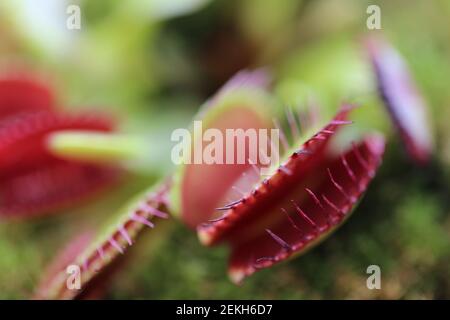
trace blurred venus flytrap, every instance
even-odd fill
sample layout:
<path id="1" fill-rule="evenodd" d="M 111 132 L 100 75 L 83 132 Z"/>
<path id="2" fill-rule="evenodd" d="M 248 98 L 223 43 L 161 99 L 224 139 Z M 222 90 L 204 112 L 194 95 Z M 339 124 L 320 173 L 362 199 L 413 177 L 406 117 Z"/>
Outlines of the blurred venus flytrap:
<path id="1" fill-rule="evenodd" d="M 434 143 L 430 123 L 427 106 L 414 81 L 403 58 L 400 55 L 391 45 L 380 37 L 367 38 L 366 44 L 373 67 L 377 82 L 379 93 L 393 121 L 399 132 L 404 145 L 411 158 L 419 164 L 423 165 L 429 162 L 433 149 Z"/>
<path id="2" fill-rule="evenodd" d="M 11 75 L 0 80 L 0 179 L 0 214 L 1 218 L 27 217 L 54 212 L 75 204 L 97 193 L 117 180 L 120 170 L 112 166 L 102 165 L 95 165 L 83 162 L 62 159 L 53 154 L 47 143 L 48 136 L 55 132 L 63 130 L 83 130 L 106 133 L 114 130 L 114 124 L 110 118 L 95 113 L 73 114 L 67 114 L 57 110 L 51 89 L 32 77 L 23 75 Z"/>

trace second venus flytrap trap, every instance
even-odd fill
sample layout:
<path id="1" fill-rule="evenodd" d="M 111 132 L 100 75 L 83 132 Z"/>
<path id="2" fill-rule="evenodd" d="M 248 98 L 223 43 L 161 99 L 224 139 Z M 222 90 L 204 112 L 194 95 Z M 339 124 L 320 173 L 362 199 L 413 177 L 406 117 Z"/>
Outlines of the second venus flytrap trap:
<path id="1" fill-rule="evenodd" d="M 261 70 L 240 72 L 202 106 L 194 121 L 201 121 L 204 130 L 213 129 L 225 135 L 226 130 L 277 130 L 279 151 L 276 163 L 267 164 L 258 157 L 252 159 L 249 144 L 242 144 L 243 150 L 233 150 L 245 154 L 244 163 L 186 163 L 178 165 L 172 173 L 125 205 L 114 219 L 99 230 L 84 230 L 61 252 L 49 266 L 33 297 L 43 299 L 101 298 L 105 285 L 121 270 L 124 260 L 131 258 L 129 251 L 145 232 L 150 232 L 160 224 L 180 221 L 197 235 L 201 243 L 207 247 L 226 245 L 229 251 L 228 274 L 233 283 L 240 284 L 254 273 L 303 254 L 327 238 L 350 217 L 375 177 L 382 162 L 386 143 L 384 135 L 369 128 L 352 131 L 354 109 L 365 107 L 342 103 L 331 118 L 320 118 L 314 105 L 308 106 L 307 111 L 279 105 L 270 87 L 270 75 Z M 100 142 L 113 144 L 117 140 L 113 120 L 97 114 L 69 115 L 59 109 L 52 96 L 52 91 L 31 78 L 15 76 L 0 81 L 0 152 L 3 156 L 0 165 L 3 177 L 1 189 L 0 216 L 7 218 L 24 218 L 57 212 L 61 208 L 73 205 L 117 181 L 123 170 L 119 161 L 110 161 L 98 151 L 97 161 L 87 161 L 91 149 L 69 148 L 69 138 L 75 131 L 78 145 L 101 136 Z M 368 40 L 368 63 L 372 63 L 380 94 L 408 152 L 418 164 L 425 165 L 432 157 L 433 145 L 425 104 L 400 56 L 387 42 L 380 38 Z M 81 289 L 72 289 L 67 282 L 67 266 L 79 266 Z M 278 152 L 273 143 L 259 144 L 256 154 L 271 152 Z M 195 136 L 183 150 L 191 151 L 197 143 L 206 148 L 209 143 Z M 214 152 L 227 153 L 225 148 Z"/>

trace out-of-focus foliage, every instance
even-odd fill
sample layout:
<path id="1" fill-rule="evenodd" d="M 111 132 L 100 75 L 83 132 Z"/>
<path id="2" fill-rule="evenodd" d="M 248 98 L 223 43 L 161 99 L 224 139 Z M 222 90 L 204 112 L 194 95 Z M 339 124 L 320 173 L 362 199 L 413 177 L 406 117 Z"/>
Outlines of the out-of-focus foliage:
<path id="1" fill-rule="evenodd" d="M 405 57 L 431 109 L 437 144 L 436 153 L 430 166 L 421 170 L 413 166 L 401 150 L 397 137 L 376 94 L 372 76 L 360 40 L 366 33 L 366 7 L 374 1 L 349 0 L 181 1 L 140 0 L 126 1 L 9 1 L 0 3 L 0 66 L 4 69 L 18 68 L 37 71 L 51 78 L 65 98 L 59 102 L 69 109 L 98 106 L 119 116 L 124 130 L 147 138 L 160 167 L 153 164 L 146 174 L 132 176 L 120 187 L 98 201 L 72 210 L 63 215 L 33 221 L 0 223 L 0 298 L 23 298 L 29 296 L 46 264 L 71 236 L 87 225 L 98 225 L 131 196 L 165 173 L 170 162 L 170 133 L 174 128 L 185 127 L 202 102 L 235 72 L 243 68 L 266 66 L 274 73 L 277 94 L 283 103 L 300 107 L 311 101 L 321 104 L 324 115 L 330 115 L 343 100 L 362 105 L 356 112 L 356 126 L 372 127 L 386 132 L 390 140 L 384 164 L 353 217 L 326 242 L 300 258 L 256 275 L 239 287 L 232 285 L 226 277 L 226 251 L 222 248 L 211 250 L 201 246 L 193 234 L 180 225 L 158 229 L 133 251 L 134 257 L 114 281 L 107 297 L 118 298 L 450 298 L 450 129 L 450 91 L 447 87 L 450 73 L 450 4 L 448 0 L 432 1 L 415 0 L 375 1 L 381 8 L 383 32 Z M 82 10 L 82 29 L 71 31 L 65 28 L 65 5 L 78 2 Z M 368 290 L 366 268 L 372 264 L 380 265 L 382 272 L 382 290 Z"/>

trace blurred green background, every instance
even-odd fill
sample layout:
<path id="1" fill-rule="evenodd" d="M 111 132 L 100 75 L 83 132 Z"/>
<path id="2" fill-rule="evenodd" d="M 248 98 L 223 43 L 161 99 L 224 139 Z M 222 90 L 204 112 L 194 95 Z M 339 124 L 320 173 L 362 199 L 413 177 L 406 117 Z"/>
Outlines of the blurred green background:
<path id="1" fill-rule="evenodd" d="M 288 105 L 299 105 L 312 98 L 322 105 L 325 115 L 332 113 L 343 100 L 362 105 L 356 115 L 356 125 L 382 130 L 390 138 L 383 166 L 351 219 L 324 243 L 302 257 L 256 274 L 239 287 L 230 283 L 226 275 L 227 248 L 206 249 L 200 245 L 195 235 L 179 223 L 161 225 L 147 235 L 131 253 L 126 265 L 112 282 L 105 298 L 158 299 L 230 298 L 315 299 L 415 299 L 450 298 L 450 125 L 450 2 L 446 0 L 427 1 L 423 0 L 372 1 L 352 0 L 210 0 L 98 0 L 94 1 L 30 0 L 2 0 L 0 4 L 0 67 L 5 71 L 17 68 L 45 75 L 55 85 L 61 105 L 68 109 L 98 107 L 119 117 L 123 131 L 147 137 L 154 161 L 142 173 L 130 175 L 123 184 L 96 201 L 62 214 L 30 221 L 0 221 L 0 299 L 28 298 L 31 294 L 45 267 L 59 249 L 85 226 L 98 226 L 132 195 L 170 171 L 170 132 L 175 128 L 187 126 L 201 103 L 212 94 L 232 75 L 242 68 L 267 67 L 274 75 L 274 90 L 282 102 Z M 381 7 L 382 32 L 402 53 L 429 104 L 437 147 L 432 163 L 427 168 L 417 168 L 408 160 L 376 94 L 372 76 L 361 45 L 361 38 L 371 32 L 366 28 L 367 6 L 375 3 Z M 372 264 L 380 265 L 382 273 L 382 290 L 368 290 L 366 268 Z M 70 4 L 80 4 L 82 20 L 81 30 L 68 30 L 66 7 Z"/>

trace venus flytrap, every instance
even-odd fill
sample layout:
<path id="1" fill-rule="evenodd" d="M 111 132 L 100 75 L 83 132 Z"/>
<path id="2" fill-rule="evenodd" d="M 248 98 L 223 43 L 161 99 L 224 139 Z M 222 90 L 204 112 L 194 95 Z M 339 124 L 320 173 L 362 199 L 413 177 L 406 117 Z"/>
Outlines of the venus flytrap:
<path id="1" fill-rule="evenodd" d="M 104 231 L 69 261 L 82 265 L 83 292 L 88 293 L 95 285 L 95 279 L 108 272 L 108 266 L 114 265 L 145 229 L 154 227 L 154 218 L 168 218 L 169 213 L 197 232 L 200 241 L 207 246 L 225 244 L 230 247 L 228 274 L 234 283 L 239 283 L 255 272 L 304 253 L 325 239 L 348 219 L 374 178 L 381 163 L 385 147 L 385 140 L 381 134 L 368 131 L 357 133 L 345 127 L 352 127 L 351 114 L 353 107 L 344 104 L 331 120 L 319 119 L 314 111 L 307 113 L 314 116 L 310 124 L 302 123 L 305 116 L 285 107 L 282 113 L 268 90 L 267 76 L 261 71 L 239 73 L 202 107 L 196 120 L 201 120 L 204 128 L 213 128 L 223 133 L 228 129 L 279 129 L 280 160 L 267 167 L 262 166 L 261 158 L 249 159 L 249 145 L 244 145 L 245 163 L 237 164 L 192 162 L 182 163 L 171 177 L 154 186 L 130 203 L 112 223 L 108 224 Z M 114 145 L 115 137 L 95 135 L 96 142 L 89 146 L 83 146 L 89 139 L 89 135 L 61 131 L 51 138 L 51 148 L 66 156 L 105 161 L 108 157 L 122 159 L 122 150 L 100 146 L 108 140 Z M 406 96 L 392 87 L 387 101 L 398 122 L 404 123 L 400 130 L 411 127 L 423 114 L 417 107 L 406 111 L 407 106 L 402 99 Z M 62 270 L 51 280 L 40 284 L 42 298 L 72 298 L 83 296 L 66 289 Z M 379 81 L 386 85 L 401 75 L 403 68 L 395 69 L 393 74 L 384 70 L 385 58 L 375 55 Z M 196 143 L 203 147 L 208 143 L 194 135 L 194 139 L 184 141 L 187 145 L 180 157 L 192 156 Z M 415 144 L 414 134 L 404 134 L 406 144 Z M 428 159 L 428 151 L 419 154 L 421 160 Z M 428 131 L 427 126 L 420 126 L 422 131 Z M 264 167 L 266 174 L 260 175 Z M 117 146 L 122 144 L 118 137 Z M 224 146 L 222 153 L 228 152 Z"/>

